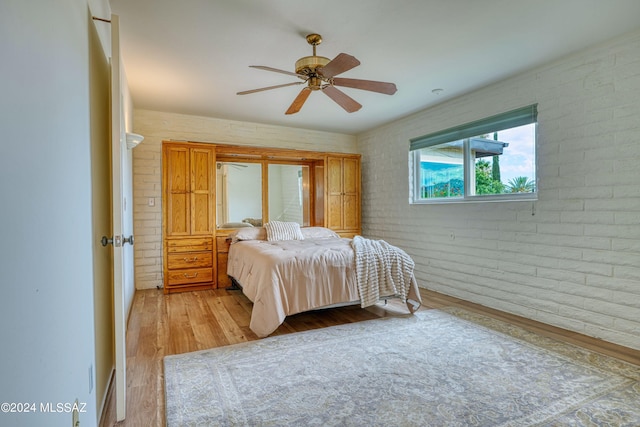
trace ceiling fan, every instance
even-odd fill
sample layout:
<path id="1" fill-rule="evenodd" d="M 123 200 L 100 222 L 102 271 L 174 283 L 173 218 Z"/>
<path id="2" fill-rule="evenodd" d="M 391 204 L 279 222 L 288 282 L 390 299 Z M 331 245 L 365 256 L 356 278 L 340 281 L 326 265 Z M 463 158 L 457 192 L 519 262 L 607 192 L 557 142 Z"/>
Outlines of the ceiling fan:
<path id="1" fill-rule="evenodd" d="M 316 46 L 322 42 L 322 37 L 318 34 L 310 34 L 305 37 L 307 41 L 313 48 L 313 55 L 300 58 L 295 64 L 295 72 L 288 71 L 265 66 L 253 65 L 249 67 L 280 73 L 297 77 L 304 81 L 300 81 L 239 92 L 236 94 L 241 95 L 307 83 L 307 86 L 302 89 L 288 109 L 285 114 L 293 114 L 299 112 L 312 91 L 320 90 L 349 113 L 357 111 L 363 106 L 335 86 L 346 87 L 392 95 L 397 91 L 396 85 L 392 83 L 366 80 L 334 77 L 357 66 L 361 63 L 354 57 L 345 53 L 338 54 L 333 60 L 316 55 Z"/>

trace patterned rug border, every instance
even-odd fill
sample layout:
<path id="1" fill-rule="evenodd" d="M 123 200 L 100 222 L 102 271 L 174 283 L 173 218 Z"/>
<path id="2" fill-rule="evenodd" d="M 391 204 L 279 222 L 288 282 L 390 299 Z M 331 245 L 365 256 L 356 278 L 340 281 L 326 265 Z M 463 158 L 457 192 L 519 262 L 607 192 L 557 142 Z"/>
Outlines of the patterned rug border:
<path id="1" fill-rule="evenodd" d="M 488 316 L 479 314 L 462 308 L 454 307 L 446 307 L 438 310 L 452 315 L 462 320 L 484 328 L 490 331 L 506 335 L 523 343 L 552 352 L 572 362 L 590 366 L 597 369 L 613 373 L 640 382 L 640 366 L 576 345 L 555 339 L 527 330 L 522 327 Z"/>

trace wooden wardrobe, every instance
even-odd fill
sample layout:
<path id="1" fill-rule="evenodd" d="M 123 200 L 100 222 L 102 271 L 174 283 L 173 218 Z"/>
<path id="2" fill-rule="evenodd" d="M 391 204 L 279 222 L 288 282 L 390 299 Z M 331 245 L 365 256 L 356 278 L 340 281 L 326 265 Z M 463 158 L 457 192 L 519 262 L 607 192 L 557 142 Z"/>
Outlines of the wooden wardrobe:
<path id="1" fill-rule="evenodd" d="M 215 231 L 215 176 L 214 172 L 215 162 L 215 149 L 212 145 L 163 143 L 162 159 L 163 171 L 163 206 L 164 288 L 165 293 L 177 290 L 191 290 L 215 287 L 214 237 Z"/>
<path id="2" fill-rule="evenodd" d="M 343 237 L 351 237 L 361 233 L 361 211 L 360 156 L 356 154 L 331 153 L 203 143 L 163 141 L 162 150 L 162 168 L 163 264 L 165 293 L 225 287 L 230 284 L 226 272 L 226 263 L 229 244 L 227 237 L 234 229 L 217 223 L 216 208 L 220 206 L 220 200 L 216 201 L 216 170 L 223 164 L 242 165 L 259 164 L 262 169 L 261 182 L 257 183 L 262 199 L 259 221 L 267 222 L 269 218 L 269 168 L 279 164 L 298 165 L 305 170 L 298 176 L 304 181 L 305 225 L 324 226 L 333 230 Z"/>

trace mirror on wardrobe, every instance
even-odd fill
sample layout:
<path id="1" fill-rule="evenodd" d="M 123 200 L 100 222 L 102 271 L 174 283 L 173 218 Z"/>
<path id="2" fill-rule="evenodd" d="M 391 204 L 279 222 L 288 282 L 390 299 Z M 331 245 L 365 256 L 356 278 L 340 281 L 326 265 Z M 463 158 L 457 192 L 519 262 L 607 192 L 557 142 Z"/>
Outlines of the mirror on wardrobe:
<path id="1" fill-rule="evenodd" d="M 216 165 L 216 217 L 217 228 L 236 228 L 250 226 L 260 226 L 262 222 L 262 164 L 237 161 L 219 161 Z"/>
<path id="2" fill-rule="evenodd" d="M 268 214 L 269 220 L 280 221 L 296 222 L 303 226 L 309 226 L 309 166 L 296 164 L 268 164 Z"/>
<path id="3" fill-rule="evenodd" d="M 228 229 L 253 226 L 261 226 L 268 220 L 286 221 L 297 222 L 303 226 L 308 226 L 310 222 L 311 199 L 310 194 L 310 168 L 308 164 L 257 162 L 250 162 L 238 159 L 217 161 L 216 173 L 216 205 L 217 229 Z M 263 199 L 266 195 L 267 199 L 267 212 L 263 212 Z M 268 169 L 265 177 L 263 173 L 263 167 Z M 267 183 L 263 186 L 263 176 Z M 263 187 L 268 194 L 263 195 Z"/>

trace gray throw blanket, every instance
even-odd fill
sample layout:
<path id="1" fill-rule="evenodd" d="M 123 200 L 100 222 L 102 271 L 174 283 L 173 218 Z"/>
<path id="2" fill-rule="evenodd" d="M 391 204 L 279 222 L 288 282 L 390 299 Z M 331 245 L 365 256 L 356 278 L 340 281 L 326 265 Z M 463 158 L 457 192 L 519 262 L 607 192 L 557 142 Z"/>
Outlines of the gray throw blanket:
<path id="1" fill-rule="evenodd" d="M 364 238 L 360 236 L 355 236 L 351 243 L 355 252 L 356 278 L 361 300 L 361 307 L 367 307 L 373 305 L 379 301 L 380 297 L 393 296 L 399 297 L 406 302 L 413 279 L 413 272 L 415 264 L 409 255 L 401 249 L 391 245 L 383 240 L 373 240 Z"/>

